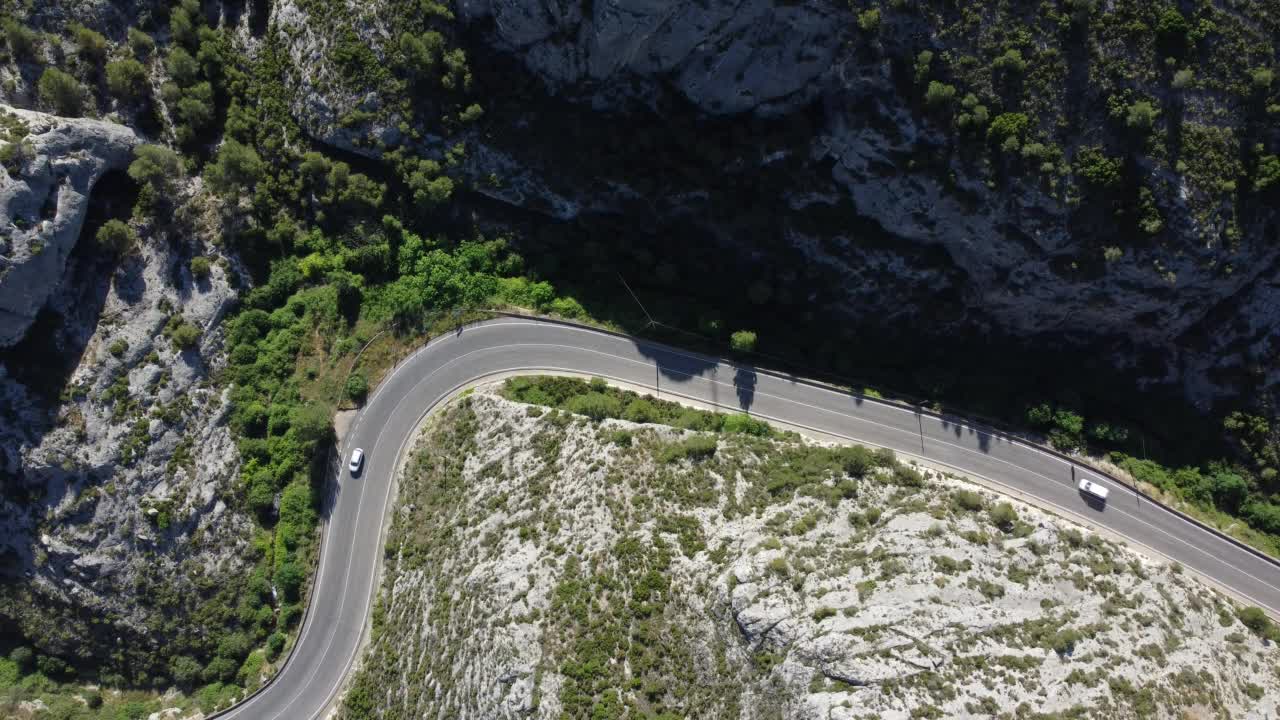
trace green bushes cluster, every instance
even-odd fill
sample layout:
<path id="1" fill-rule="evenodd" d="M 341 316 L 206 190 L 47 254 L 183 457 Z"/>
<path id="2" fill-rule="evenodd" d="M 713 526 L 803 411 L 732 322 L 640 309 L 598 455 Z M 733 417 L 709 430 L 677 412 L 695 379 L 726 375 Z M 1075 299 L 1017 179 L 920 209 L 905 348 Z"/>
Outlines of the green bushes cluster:
<path id="1" fill-rule="evenodd" d="M 773 437 L 779 435 L 766 422 L 743 414 L 725 414 L 693 409 L 681 405 L 609 386 L 602 379 L 596 378 L 589 382 L 578 378 L 550 376 L 521 376 L 505 380 L 502 396 L 514 401 L 547 406 L 587 416 L 595 420 L 614 418 L 635 422 L 663 424 L 690 430 L 744 434 L 760 437 Z"/>
<path id="2" fill-rule="evenodd" d="M 75 117 L 81 114 L 85 94 L 82 85 L 72 76 L 55 67 L 49 67 L 44 70 L 38 82 L 38 91 L 41 102 L 55 114 L 71 117 Z"/>

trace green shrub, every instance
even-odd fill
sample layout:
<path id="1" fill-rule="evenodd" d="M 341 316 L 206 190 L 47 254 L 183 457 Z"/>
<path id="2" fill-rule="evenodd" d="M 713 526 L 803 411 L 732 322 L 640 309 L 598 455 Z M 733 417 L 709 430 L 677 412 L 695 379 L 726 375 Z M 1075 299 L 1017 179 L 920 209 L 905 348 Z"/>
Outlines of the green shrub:
<path id="1" fill-rule="evenodd" d="M 1151 130 L 1158 118 L 1159 112 L 1149 100 L 1138 100 L 1127 107 L 1125 118 L 1126 125 L 1131 129 L 1146 134 Z"/>
<path id="2" fill-rule="evenodd" d="M 1026 114 L 1019 112 L 1006 112 L 997 116 L 992 120 L 987 133 L 989 140 L 993 145 L 1004 148 L 1010 139 L 1018 142 L 1018 148 L 1031 124 L 1030 120 Z"/>
<path id="3" fill-rule="evenodd" d="M 168 148 L 159 145 L 143 144 L 134 149 L 135 158 L 128 168 L 128 175 L 137 182 L 149 184 L 158 189 L 165 189 L 171 180 L 179 176 L 182 170 L 182 162 L 180 156 Z"/>
<path id="4" fill-rule="evenodd" d="M 170 674 L 175 682 L 182 687 L 191 687 L 201 678 L 202 668 L 199 662 L 192 657 L 184 655 L 176 658 L 170 663 Z"/>
<path id="5" fill-rule="evenodd" d="M 925 96 L 925 102 L 927 106 L 933 109 L 945 109 L 950 107 L 956 96 L 956 88 L 952 85 L 934 80 L 930 81 Z"/>
<path id="6" fill-rule="evenodd" d="M 147 81 L 145 68 L 138 60 L 127 58 L 122 60 L 109 62 L 106 66 L 106 73 L 108 88 L 113 95 L 123 101 L 133 100 L 143 95 Z"/>
<path id="7" fill-rule="evenodd" d="M 34 669 L 35 665 L 35 652 L 29 647 L 23 646 L 19 646 L 12 649 L 7 658 L 14 663 L 19 673 L 27 673 Z"/>
<path id="8" fill-rule="evenodd" d="M 661 461 L 667 463 L 675 462 L 682 459 L 703 460 L 712 457 L 717 449 L 717 441 L 713 436 L 701 435 L 696 435 L 667 446 L 662 452 L 660 456 Z"/>
<path id="9" fill-rule="evenodd" d="M 183 320 L 170 331 L 169 337 L 175 347 L 181 350 L 186 350 L 195 347 L 201 335 L 199 328 Z"/>
<path id="10" fill-rule="evenodd" d="M 56 68 L 50 67 L 45 70 L 38 81 L 38 92 L 42 103 L 58 114 L 71 117 L 78 116 L 81 111 L 84 93 L 80 83 L 71 76 Z"/>
<path id="11" fill-rule="evenodd" d="M 198 256 L 191 259 L 190 263 L 190 267 L 193 277 L 203 280 L 208 278 L 211 273 L 211 264 L 208 258 L 203 256 Z"/>
<path id="12" fill-rule="evenodd" d="M 95 238 L 100 247 L 116 255 L 123 255 L 130 251 L 136 241 L 136 236 L 132 228 L 122 221 L 113 219 L 106 222 L 97 231 Z"/>
<path id="13" fill-rule="evenodd" d="M 925 483 L 925 478 L 920 472 L 904 464 L 898 464 L 893 470 L 890 481 L 894 484 L 906 487 L 923 487 Z"/>
<path id="14" fill-rule="evenodd" d="M 985 502 L 981 494 L 970 490 L 960 490 L 953 494 L 952 499 L 953 506 L 961 510 L 972 512 L 981 511 L 985 506 Z"/>
<path id="15" fill-rule="evenodd" d="M 1007 502 L 1001 502 L 990 509 L 988 515 L 990 522 L 1002 531 L 1008 533 L 1013 531 L 1019 520 L 1018 514 L 1011 504 Z"/>
<path id="16" fill-rule="evenodd" d="M 857 19 L 858 27 L 864 32 L 870 34 L 878 33 L 881 23 L 881 15 L 878 8 L 870 8 L 859 13 Z"/>
<path id="17" fill-rule="evenodd" d="M 1246 627 L 1260 637 L 1270 638 L 1274 633 L 1274 628 L 1270 619 L 1261 608 L 1253 606 L 1237 609 L 1236 617 Z"/>
<path id="18" fill-rule="evenodd" d="M 135 56 L 140 59 L 148 57 L 155 51 L 155 40 L 148 34 L 135 27 L 130 27 L 128 31 L 127 38 L 128 43 L 131 50 Z"/>
<path id="19" fill-rule="evenodd" d="M 357 403 L 363 403 L 368 393 L 369 388 L 367 378 L 362 372 L 354 372 L 349 375 L 345 384 L 345 391 L 348 398 Z"/>
<path id="20" fill-rule="evenodd" d="M 742 330 L 732 333 L 730 340 L 730 348 L 736 352 L 754 352 L 757 342 L 757 336 L 755 332 Z"/>
<path id="21" fill-rule="evenodd" d="M 752 417 L 743 413 L 729 414 L 724 417 L 722 428 L 723 432 L 746 434 L 762 437 L 770 435 L 771 429 L 767 422 Z"/>
<path id="22" fill-rule="evenodd" d="M 80 57 L 90 64 L 96 65 L 106 57 L 108 50 L 108 42 L 103 35 L 78 23 L 72 23 L 68 27 L 71 31 L 77 47 L 77 52 Z"/>
<path id="23" fill-rule="evenodd" d="M 35 58 L 38 34 L 11 18 L 5 18 L 3 22 L 3 30 L 6 42 L 15 57 L 22 60 L 30 60 Z"/>
<path id="24" fill-rule="evenodd" d="M 123 354 L 127 351 L 129 346 L 128 342 L 123 339 L 118 339 L 111 344 L 108 348 L 109 353 L 113 356 L 118 358 L 123 356 Z"/>
<path id="25" fill-rule="evenodd" d="M 285 599 L 291 601 L 298 600 L 300 589 L 305 578 L 305 573 L 296 563 L 286 562 L 275 572 L 275 584 Z"/>
<path id="26" fill-rule="evenodd" d="M 251 187 L 259 181 L 263 170 L 263 164 L 255 150 L 234 140 L 226 140 L 218 151 L 215 161 L 209 164 L 205 171 L 205 176 L 213 189 L 222 194 L 238 194 Z"/>
<path id="27" fill-rule="evenodd" d="M 820 623 L 827 619 L 837 615 L 837 611 L 833 608 L 825 606 L 814 611 L 812 616 L 814 621 Z"/>
<path id="28" fill-rule="evenodd" d="M 1079 149 L 1075 157 L 1075 173 L 1084 180 L 1088 188 L 1100 193 L 1111 191 L 1119 187 L 1121 180 L 1121 161 L 1107 156 L 1098 146 L 1087 146 Z"/>
<path id="29" fill-rule="evenodd" d="M 621 403 L 614 397 L 600 392 L 591 392 L 571 398 L 566 404 L 565 409 L 576 414 L 584 415 L 598 421 L 603 419 L 620 417 L 622 413 Z"/>
<path id="30" fill-rule="evenodd" d="M 268 654 L 267 658 L 273 660 L 280 655 L 286 643 L 286 637 L 283 633 L 275 632 L 270 635 L 267 640 Z"/>

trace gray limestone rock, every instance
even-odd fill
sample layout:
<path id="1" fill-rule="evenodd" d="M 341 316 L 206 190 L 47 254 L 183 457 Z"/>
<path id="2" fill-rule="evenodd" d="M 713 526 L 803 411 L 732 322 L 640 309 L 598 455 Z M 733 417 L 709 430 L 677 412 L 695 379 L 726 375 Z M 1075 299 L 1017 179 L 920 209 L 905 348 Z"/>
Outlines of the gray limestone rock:
<path id="1" fill-rule="evenodd" d="M 34 153 L 19 173 L 11 175 L 7 170 L 0 184 L 0 347 L 10 346 L 20 341 L 38 312 L 62 282 L 66 261 L 80 235 L 92 190 L 104 173 L 125 168 L 132 159 L 132 149 L 142 140 L 128 127 L 96 120 L 64 118 L 0 105 L 0 113 L 17 116 L 31 130 L 27 138 Z"/>

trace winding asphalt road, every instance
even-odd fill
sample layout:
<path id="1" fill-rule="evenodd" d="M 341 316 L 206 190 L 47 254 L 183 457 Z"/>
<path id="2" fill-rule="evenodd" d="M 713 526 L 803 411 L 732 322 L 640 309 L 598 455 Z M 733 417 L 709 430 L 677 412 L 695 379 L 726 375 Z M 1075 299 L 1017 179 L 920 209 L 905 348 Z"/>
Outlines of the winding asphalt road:
<path id="1" fill-rule="evenodd" d="M 757 416 L 914 455 L 1032 496 L 1039 504 L 1056 506 L 1190 567 L 1239 596 L 1280 616 L 1280 567 L 1105 479 L 1112 492 L 1106 507 L 1089 504 L 1074 488 L 1070 462 L 1003 435 L 946 419 L 652 343 L 568 325 L 517 318 L 504 318 L 481 323 L 432 341 L 390 373 L 354 421 L 341 450 L 343 469 L 325 502 L 326 518 L 318 574 L 297 646 L 273 683 L 219 717 L 241 720 L 309 720 L 320 716 L 334 699 L 360 650 L 375 591 L 376 564 L 383 547 L 384 520 L 391 509 L 392 474 L 414 431 L 428 412 L 459 388 L 495 375 L 515 371 L 571 371 L 655 388 L 666 398 L 677 396 L 732 409 L 745 408 Z M 352 447 L 367 450 L 362 476 L 353 479 L 344 469 Z M 1073 472 L 1100 476 L 1077 466 Z"/>

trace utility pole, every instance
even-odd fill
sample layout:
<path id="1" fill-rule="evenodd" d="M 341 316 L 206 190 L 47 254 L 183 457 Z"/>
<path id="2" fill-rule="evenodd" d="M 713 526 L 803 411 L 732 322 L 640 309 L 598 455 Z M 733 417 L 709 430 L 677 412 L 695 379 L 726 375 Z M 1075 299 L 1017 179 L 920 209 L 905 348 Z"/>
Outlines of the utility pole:
<path id="1" fill-rule="evenodd" d="M 923 432 L 922 419 L 922 415 L 917 411 L 917 416 L 921 449 L 923 455 L 925 452 L 925 446 Z"/>

